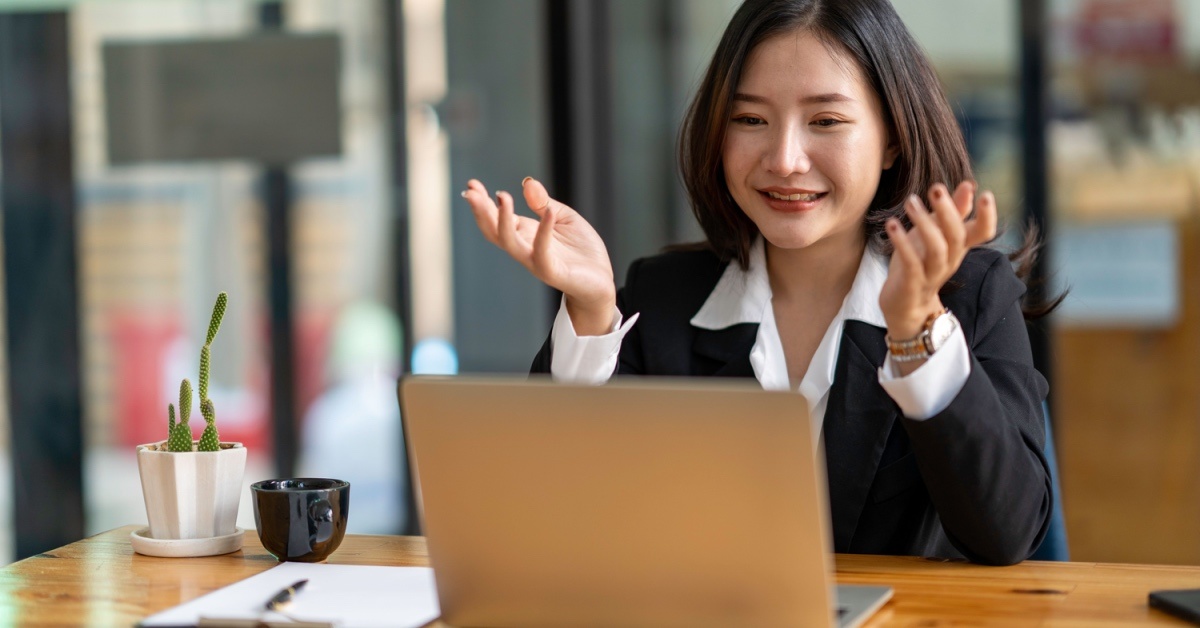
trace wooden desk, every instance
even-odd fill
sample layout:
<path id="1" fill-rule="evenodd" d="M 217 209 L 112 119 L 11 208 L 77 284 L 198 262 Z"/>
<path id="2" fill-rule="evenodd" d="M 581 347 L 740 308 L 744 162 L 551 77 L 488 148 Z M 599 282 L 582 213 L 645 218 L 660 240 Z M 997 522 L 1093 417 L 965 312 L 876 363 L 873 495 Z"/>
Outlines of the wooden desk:
<path id="1" fill-rule="evenodd" d="M 1014 567 L 995 568 L 903 557 L 839 555 L 836 562 L 839 582 L 894 586 L 896 596 L 869 625 L 934 626 L 957 624 L 1011 626 L 1092 626 L 1187 625 L 1146 607 L 1147 592 L 1154 589 L 1200 587 L 1200 567 L 1028 562 Z M 0 623 L 6 625 L 129 626 L 147 616 L 274 566 L 277 561 L 263 550 L 253 530 L 247 532 L 242 551 L 218 557 L 173 559 L 154 558 L 133 554 L 128 539 L 132 526 L 113 530 L 13 564 L 0 569 Z M 427 566 L 429 562 L 423 537 L 350 536 L 330 559 L 329 563 Z"/>

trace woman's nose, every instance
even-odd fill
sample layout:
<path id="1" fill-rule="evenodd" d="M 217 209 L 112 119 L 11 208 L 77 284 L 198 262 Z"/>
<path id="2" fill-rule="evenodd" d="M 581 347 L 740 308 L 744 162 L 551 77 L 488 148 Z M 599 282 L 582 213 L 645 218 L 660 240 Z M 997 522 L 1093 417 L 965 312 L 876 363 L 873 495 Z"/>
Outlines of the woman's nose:
<path id="1" fill-rule="evenodd" d="M 785 176 L 796 173 L 804 174 L 812 168 L 811 160 L 805 146 L 805 139 L 802 132 L 788 127 L 771 136 L 769 145 L 765 149 L 763 164 L 766 169 L 774 175 Z"/>

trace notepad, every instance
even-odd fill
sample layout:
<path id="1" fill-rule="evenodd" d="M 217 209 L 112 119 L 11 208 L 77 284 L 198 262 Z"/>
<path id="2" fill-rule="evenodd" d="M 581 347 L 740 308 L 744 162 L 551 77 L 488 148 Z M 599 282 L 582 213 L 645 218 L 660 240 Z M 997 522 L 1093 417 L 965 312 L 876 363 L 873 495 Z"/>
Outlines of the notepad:
<path id="1" fill-rule="evenodd" d="M 433 574 L 431 568 L 317 564 L 286 562 L 268 570 L 147 618 L 139 625 L 149 627 L 174 626 L 234 626 L 256 621 L 295 627 L 299 621 L 312 626 L 410 627 L 417 628 L 435 620 L 440 614 Z M 284 614 L 265 610 L 265 603 L 277 592 L 301 579 L 309 580 Z"/>

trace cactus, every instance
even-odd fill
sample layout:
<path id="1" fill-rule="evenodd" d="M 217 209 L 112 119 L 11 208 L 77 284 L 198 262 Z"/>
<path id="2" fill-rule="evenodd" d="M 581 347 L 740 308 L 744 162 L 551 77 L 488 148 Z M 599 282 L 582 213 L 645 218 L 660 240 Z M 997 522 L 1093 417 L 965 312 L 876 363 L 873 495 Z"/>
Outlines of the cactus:
<path id="1" fill-rule="evenodd" d="M 206 337 L 205 346 L 211 345 L 214 340 L 223 318 L 226 309 L 227 301 L 227 294 L 221 291 L 217 298 L 210 321 Z"/>
<path id="2" fill-rule="evenodd" d="M 192 445 L 191 433 L 185 421 L 181 420 L 177 425 L 174 421 L 175 415 L 173 404 L 169 404 L 169 417 L 171 424 L 167 444 L 167 450 L 173 452 L 184 452 L 191 451 Z"/>
<path id="3" fill-rule="evenodd" d="M 182 424 L 187 424 L 190 418 L 192 406 L 192 389 L 190 381 L 186 378 L 181 382 L 179 396 L 179 411 Z"/>
<path id="4" fill-rule="evenodd" d="M 219 437 L 215 422 L 215 409 L 210 399 L 204 399 L 201 403 L 201 412 L 205 419 L 206 425 L 198 445 L 198 451 L 219 451 Z"/>
<path id="5" fill-rule="evenodd" d="M 207 394 L 210 369 L 210 349 L 209 345 L 205 345 L 201 351 L 199 373 L 199 396 L 201 404 L 208 398 Z"/>
<path id="6" fill-rule="evenodd" d="M 175 416 L 174 407 L 169 405 L 170 424 L 167 445 L 168 451 L 181 452 L 192 451 L 191 429 L 188 423 L 192 404 L 192 394 L 190 382 L 185 378 L 181 383 L 179 397 L 179 423 L 175 423 Z"/>
<path id="7" fill-rule="evenodd" d="M 205 343 L 201 350 L 198 389 L 201 412 L 205 419 L 206 425 L 198 446 L 198 451 L 219 451 L 219 437 L 215 421 L 215 409 L 208 395 L 211 354 L 210 346 L 216 336 L 225 312 L 228 298 L 226 292 L 220 292 L 214 306 L 207 332 Z M 192 433 L 188 424 L 192 405 L 192 388 L 189 380 L 183 379 L 180 388 L 179 411 L 180 420 L 176 424 L 174 407 L 171 403 L 168 408 L 169 420 L 167 450 L 174 452 L 192 451 Z"/>

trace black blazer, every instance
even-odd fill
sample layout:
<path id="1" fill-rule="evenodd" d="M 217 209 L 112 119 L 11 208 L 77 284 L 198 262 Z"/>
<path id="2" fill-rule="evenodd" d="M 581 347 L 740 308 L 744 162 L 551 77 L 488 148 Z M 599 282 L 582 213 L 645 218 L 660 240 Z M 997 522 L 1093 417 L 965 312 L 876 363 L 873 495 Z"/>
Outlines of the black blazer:
<path id="1" fill-rule="evenodd" d="M 971 356 L 971 372 L 961 391 L 944 411 L 924 421 L 908 420 L 877 381 L 877 369 L 886 358 L 885 330 L 860 321 L 846 320 L 823 426 L 834 550 L 838 552 L 963 558 L 987 564 L 1013 564 L 1026 558 L 1038 547 L 1049 525 L 1053 491 L 1043 449 L 1045 435 L 1041 405 L 1049 385 L 1034 368 L 1020 301 L 1025 289 L 1003 254 L 989 249 L 972 249 L 941 295 L 944 304 L 960 319 Z M 626 317 L 640 311 L 640 319 L 624 338 L 616 374 L 635 375 L 754 377 L 749 358 L 757 333 L 757 324 L 741 324 L 715 331 L 693 327 L 689 321 L 707 299 L 727 266 L 705 251 L 672 252 L 635 261 L 618 296 L 618 305 Z M 532 372 L 549 373 L 551 348 L 549 338 L 534 360 Z"/>

